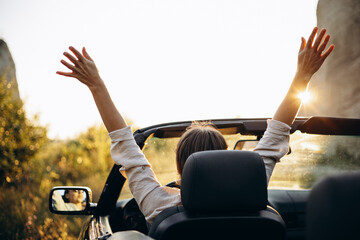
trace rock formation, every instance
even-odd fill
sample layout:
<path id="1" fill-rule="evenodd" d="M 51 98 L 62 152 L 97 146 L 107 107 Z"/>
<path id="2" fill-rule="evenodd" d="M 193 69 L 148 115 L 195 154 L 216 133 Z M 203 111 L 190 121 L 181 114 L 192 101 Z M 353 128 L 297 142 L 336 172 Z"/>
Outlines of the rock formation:
<path id="1" fill-rule="evenodd" d="M 8 83 L 7 87 L 13 92 L 13 96 L 16 100 L 20 98 L 19 93 L 18 86 L 16 78 L 16 73 L 15 64 L 12 57 L 7 45 L 4 41 L 0 39 L 0 77 L 5 77 L 5 79 Z"/>
<path id="2" fill-rule="evenodd" d="M 360 117 L 360 0 L 319 0 L 317 8 L 317 24 L 319 28 L 326 28 L 331 37 L 330 42 L 335 45 L 335 50 L 327 60 L 317 74 L 313 78 L 309 91 L 316 97 L 310 106 L 304 105 L 300 113 L 303 116 L 314 116 L 316 115 L 346 117 Z"/>

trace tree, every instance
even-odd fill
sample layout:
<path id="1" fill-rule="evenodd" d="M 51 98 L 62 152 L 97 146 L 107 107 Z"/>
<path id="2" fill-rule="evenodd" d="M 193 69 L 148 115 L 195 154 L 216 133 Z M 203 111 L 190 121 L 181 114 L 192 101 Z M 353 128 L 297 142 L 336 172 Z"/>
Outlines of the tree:
<path id="1" fill-rule="evenodd" d="M 13 82 L 7 82 L 4 76 L 0 76 L 0 158 L 0 171 L 1 185 L 8 184 L 13 185 L 21 182 L 24 176 L 23 173 L 23 169 L 24 163 L 28 162 L 39 150 L 42 145 L 46 142 L 47 138 L 46 136 L 47 132 L 45 128 L 34 124 L 26 118 L 26 116 L 21 99 L 14 98 L 12 95 L 14 91 L 11 90 Z"/>

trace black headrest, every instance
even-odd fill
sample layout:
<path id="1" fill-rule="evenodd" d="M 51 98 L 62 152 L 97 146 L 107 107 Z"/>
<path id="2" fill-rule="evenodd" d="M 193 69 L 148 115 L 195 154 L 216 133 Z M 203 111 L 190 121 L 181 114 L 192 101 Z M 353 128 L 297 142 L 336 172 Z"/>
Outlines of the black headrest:
<path id="1" fill-rule="evenodd" d="M 181 197 L 184 208 L 191 212 L 202 213 L 208 212 L 217 213 L 253 212 L 265 209 L 267 204 L 267 185 L 265 167 L 262 159 L 258 153 L 248 151 L 226 150 L 213 150 L 194 153 L 187 160 L 183 170 L 181 188 Z"/>
<path id="2" fill-rule="evenodd" d="M 350 173 L 346 173 L 325 178 L 316 184 L 311 191 L 307 205 L 307 239 L 311 240 L 315 239 L 319 240 L 324 239 L 360 239 L 360 233 L 359 229 L 360 219 L 360 210 L 359 206 L 360 200 L 360 171 Z"/>

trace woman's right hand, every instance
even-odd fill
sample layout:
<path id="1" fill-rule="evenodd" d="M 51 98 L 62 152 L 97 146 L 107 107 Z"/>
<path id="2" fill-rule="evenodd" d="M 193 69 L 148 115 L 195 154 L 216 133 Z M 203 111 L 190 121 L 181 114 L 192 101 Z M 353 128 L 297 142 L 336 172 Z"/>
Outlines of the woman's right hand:
<path id="1" fill-rule="evenodd" d="M 334 49 L 334 45 L 331 44 L 329 48 L 325 51 L 326 47 L 330 40 L 330 36 L 326 34 L 326 30 L 324 29 L 320 31 L 319 35 L 315 38 L 318 31 L 318 27 L 315 27 L 312 32 L 308 39 L 308 43 L 303 37 L 298 55 L 298 60 L 297 71 L 293 81 L 284 99 L 278 108 L 273 118 L 275 120 L 280 121 L 287 124 L 287 125 L 291 126 L 294 121 L 297 114 L 301 105 L 301 101 L 298 96 L 302 92 L 306 90 L 313 74 L 319 70 L 325 60 L 330 54 Z"/>
<path id="2" fill-rule="evenodd" d="M 69 52 L 64 52 L 64 56 L 68 58 L 71 63 L 64 60 L 60 60 L 62 64 L 73 72 L 68 72 L 58 71 L 55 73 L 68 77 L 72 77 L 77 79 L 84 84 L 89 87 L 90 90 L 94 90 L 97 87 L 104 84 L 99 74 L 96 66 L 94 61 L 89 55 L 84 46 L 82 50 L 82 54 L 77 50 L 73 47 L 70 46 L 69 48 L 73 54 L 67 53 Z"/>
<path id="3" fill-rule="evenodd" d="M 298 60 L 297 73 L 301 78 L 305 80 L 305 85 L 309 82 L 313 74 L 318 71 L 320 67 L 321 67 L 325 60 L 331 53 L 334 49 L 334 45 L 332 43 L 329 48 L 325 51 L 327 45 L 330 39 L 330 35 L 326 35 L 326 29 L 322 29 L 317 37 L 316 36 L 319 28 L 315 27 L 312 32 L 308 39 L 308 43 L 304 38 L 301 38 L 301 44 L 298 56 Z"/>

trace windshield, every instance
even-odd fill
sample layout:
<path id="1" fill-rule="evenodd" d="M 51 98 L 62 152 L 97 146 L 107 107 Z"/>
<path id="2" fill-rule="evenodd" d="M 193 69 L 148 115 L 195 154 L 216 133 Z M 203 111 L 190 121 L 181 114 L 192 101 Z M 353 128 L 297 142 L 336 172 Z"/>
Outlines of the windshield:
<path id="1" fill-rule="evenodd" d="M 360 170 L 360 137 L 356 136 L 333 136 L 305 134 L 298 131 L 291 135 L 290 140 L 291 153 L 283 157 L 280 162 L 276 165 L 269 184 L 269 188 L 278 189 L 311 189 L 315 182 L 326 176 L 347 171 L 351 171 Z M 165 185 L 180 178 L 176 171 L 175 155 L 176 146 L 179 138 L 157 138 L 153 137 L 148 139 L 143 149 L 145 155 L 151 164 L 152 168 L 161 184 Z M 245 136 L 238 134 L 233 135 L 224 135 L 230 149 L 234 149 L 235 144 L 239 140 L 248 140 L 242 148 L 244 150 L 253 150 L 257 143 L 256 136 Z M 131 197 L 128 187 L 125 185 L 120 197 L 122 199 Z"/>
<path id="2" fill-rule="evenodd" d="M 356 136 L 337 136 L 315 135 L 305 134 L 298 132 L 291 135 L 290 145 L 292 153 L 282 158 L 281 162 L 276 165 L 271 180 L 269 184 L 269 188 L 303 189 L 309 189 L 319 180 L 327 176 L 349 171 L 355 171 L 360 169 L 360 137 Z"/>

